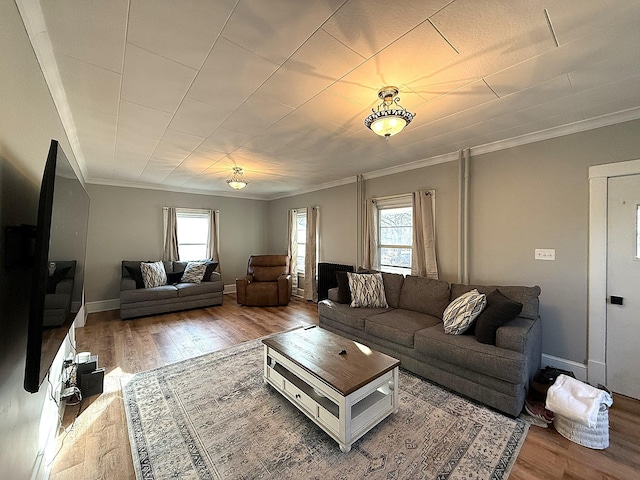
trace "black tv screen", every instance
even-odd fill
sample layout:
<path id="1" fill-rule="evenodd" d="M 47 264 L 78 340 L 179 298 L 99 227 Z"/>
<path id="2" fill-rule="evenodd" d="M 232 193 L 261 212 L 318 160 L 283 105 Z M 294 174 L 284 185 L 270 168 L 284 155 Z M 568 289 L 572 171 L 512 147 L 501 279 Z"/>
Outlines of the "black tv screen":
<path id="1" fill-rule="evenodd" d="M 33 260 L 34 264 L 32 280 L 24 387 L 28 392 L 37 392 L 63 343 L 82 304 L 85 259 L 89 209 L 89 198 L 81 182 L 57 141 L 51 140 L 40 190 Z"/>

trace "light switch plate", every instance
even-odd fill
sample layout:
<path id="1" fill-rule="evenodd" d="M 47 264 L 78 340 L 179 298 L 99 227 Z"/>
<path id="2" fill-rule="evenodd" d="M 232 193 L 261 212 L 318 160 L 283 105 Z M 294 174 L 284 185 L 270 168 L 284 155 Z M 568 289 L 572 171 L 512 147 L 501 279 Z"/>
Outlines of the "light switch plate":
<path id="1" fill-rule="evenodd" d="M 537 260 L 543 260 L 554 261 L 555 259 L 555 249 L 535 249 L 534 258 Z"/>

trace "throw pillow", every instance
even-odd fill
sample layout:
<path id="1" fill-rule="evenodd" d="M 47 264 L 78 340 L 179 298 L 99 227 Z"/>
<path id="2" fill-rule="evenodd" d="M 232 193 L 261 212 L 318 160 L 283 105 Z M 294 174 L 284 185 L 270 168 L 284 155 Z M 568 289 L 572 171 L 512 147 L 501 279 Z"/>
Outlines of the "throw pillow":
<path id="1" fill-rule="evenodd" d="M 347 275 L 348 271 L 336 271 L 336 278 L 338 285 L 338 303 L 343 304 L 350 304 L 352 299 L 351 296 L 351 292 L 349 286 L 349 280 Z"/>
<path id="2" fill-rule="evenodd" d="M 140 265 L 139 263 L 137 266 L 125 266 L 125 267 L 129 274 L 135 281 L 136 285 L 136 289 L 146 288 L 145 287 Z"/>
<path id="3" fill-rule="evenodd" d="M 496 289 L 487 296 L 487 305 L 484 311 L 478 317 L 476 321 L 475 332 L 476 338 L 478 342 L 488 344 L 495 345 L 497 329 L 515 319 L 520 313 L 523 307 L 521 303 L 513 301 Z"/>
<path id="4" fill-rule="evenodd" d="M 382 276 L 380 273 L 372 274 L 360 274 L 347 272 L 352 299 L 350 306 L 356 308 L 360 307 L 369 308 L 388 308 L 385 296 Z"/>
<path id="5" fill-rule="evenodd" d="M 486 295 L 480 293 L 475 289 L 460 296 L 451 302 L 446 308 L 443 315 L 444 330 L 446 334 L 458 335 L 461 334 L 470 327 L 485 307 L 487 302 Z"/>
<path id="6" fill-rule="evenodd" d="M 210 278 L 212 273 L 214 272 L 218 265 L 218 262 L 210 261 L 205 262 L 206 267 L 202 281 L 205 282 L 211 282 Z"/>
<path id="7" fill-rule="evenodd" d="M 174 272 L 172 273 L 167 273 L 167 284 L 175 285 L 176 284 L 181 282 L 181 279 L 183 275 L 183 272 Z"/>
<path id="8" fill-rule="evenodd" d="M 184 272 L 182 276 L 182 283 L 201 283 L 206 269 L 206 263 L 202 262 L 188 262 L 185 268 Z"/>
<path id="9" fill-rule="evenodd" d="M 47 277 L 46 288 L 46 294 L 56 294 L 56 288 L 59 282 L 63 280 L 71 268 L 70 266 L 61 268 L 60 267 L 56 267 L 53 274 Z"/>
<path id="10" fill-rule="evenodd" d="M 145 288 L 152 288 L 164 285 L 167 283 L 167 278 L 164 266 L 162 261 L 148 263 L 146 262 L 141 262 L 140 267 Z"/>

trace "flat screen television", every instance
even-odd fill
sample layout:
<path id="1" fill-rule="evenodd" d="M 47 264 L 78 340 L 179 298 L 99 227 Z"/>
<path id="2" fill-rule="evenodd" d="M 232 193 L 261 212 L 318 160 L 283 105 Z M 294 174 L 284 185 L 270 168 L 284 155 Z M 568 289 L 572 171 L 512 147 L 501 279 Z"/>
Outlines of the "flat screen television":
<path id="1" fill-rule="evenodd" d="M 40 189 L 36 227 L 34 231 L 33 274 L 32 278 L 24 385 L 25 389 L 30 392 L 38 391 L 68 333 L 82 302 L 89 209 L 89 198 L 81 182 L 56 139 L 51 141 Z"/>

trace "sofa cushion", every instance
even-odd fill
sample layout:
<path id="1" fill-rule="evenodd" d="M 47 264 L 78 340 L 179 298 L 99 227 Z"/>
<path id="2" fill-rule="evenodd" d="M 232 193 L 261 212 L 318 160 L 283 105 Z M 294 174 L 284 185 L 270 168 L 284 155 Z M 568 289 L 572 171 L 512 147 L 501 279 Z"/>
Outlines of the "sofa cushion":
<path id="1" fill-rule="evenodd" d="M 464 293 L 476 288 L 479 292 L 487 295 L 498 288 L 505 296 L 514 301 L 521 303 L 523 307 L 519 316 L 533 320 L 537 320 L 539 316 L 539 296 L 541 291 L 539 286 L 530 287 L 526 286 L 495 286 L 473 285 L 451 284 L 451 299 L 456 298 Z"/>
<path id="2" fill-rule="evenodd" d="M 368 317 L 365 322 L 365 332 L 372 335 L 409 347 L 413 347 L 414 343 L 414 336 L 415 332 L 434 325 L 441 322 L 440 319 L 430 315 L 408 310 L 397 309 L 386 312 L 377 315 Z"/>
<path id="3" fill-rule="evenodd" d="M 447 282 L 416 276 L 405 276 L 400 295 L 399 304 L 399 308 L 407 310 L 412 310 L 441 318 L 444 311 L 450 300 L 449 286 Z"/>
<path id="4" fill-rule="evenodd" d="M 384 286 L 381 274 L 377 273 L 373 274 L 360 274 L 347 272 L 352 299 L 350 305 L 352 308 L 384 308 L 388 307 L 385 297 Z"/>
<path id="5" fill-rule="evenodd" d="M 190 283 L 197 284 L 201 283 L 206 269 L 206 264 L 203 262 L 188 262 L 185 268 L 184 272 L 182 276 L 181 283 Z"/>
<path id="6" fill-rule="evenodd" d="M 475 289 L 454 299 L 446 308 L 443 314 L 444 333 L 456 335 L 463 333 L 470 327 L 486 306 L 486 295 L 480 293 Z"/>
<path id="7" fill-rule="evenodd" d="M 399 304 L 401 291 L 404 281 L 404 276 L 400 274 L 384 272 L 382 272 L 382 276 L 384 285 L 385 297 L 389 307 L 394 308 L 398 308 Z"/>
<path id="8" fill-rule="evenodd" d="M 128 303 L 148 301 L 176 298 L 177 296 L 177 288 L 172 285 L 165 285 L 152 288 L 148 288 L 132 290 L 121 291 L 120 297 L 121 299 L 121 303 Z"/>
<path id="9" fill-rule="evenodd" d="M 223 288 L 222 282 L 202 282 L 200 283 L 180 283 L 176 285 L 178 292 L 178 297 L 185 297 L 204 294 L 211 293 L 222 292 Z"/>
<path id="10" fill-rule="evenodd" d="M 525 355 L 517 352 L 477 342 L 473 336 L 457 335 L 447 335 L 444 331 L 443 323 L 415 332 L 414 346 L 417 352 L 428 357 L 434 358 L 478 373 L 510 382 L 516 384 L 527 382 L 526 361 Z"/>
<path id="11" fill-rule="evenodd" d="M 164 285 L 167 283 L 167 278 L 165 268 L 165 266 L 161 260 L 156 262 L 141 262 L 140 267 L 145 288 L 152 288 Z"/>
<path id="12" fill-rule="evenodd" d="M 352 308 L 347 304 L 340 304 L 330 300 L 318 301 L 318 312 L 320 317 L 329 318 L 334 321 L 345 325 L 351 327 L 363 330 L 365 325 L 365 320 L 372 316 L 389 311 L 389 309 L 381 308 Z"/>
<path id="13" fill-rule="evenodd" d="M 478 316 L 475 328 L 475 335 L 478 342 L 493 345 L 496 343 L 496 333 L 499 327 L 505 325 L 515 319 L 520 313 L 523 307 L 521 303 L 513 301 L 502 294 L 500 290 L 496 289 L 487 296 L 487 305 L 484 311 Z"/>

